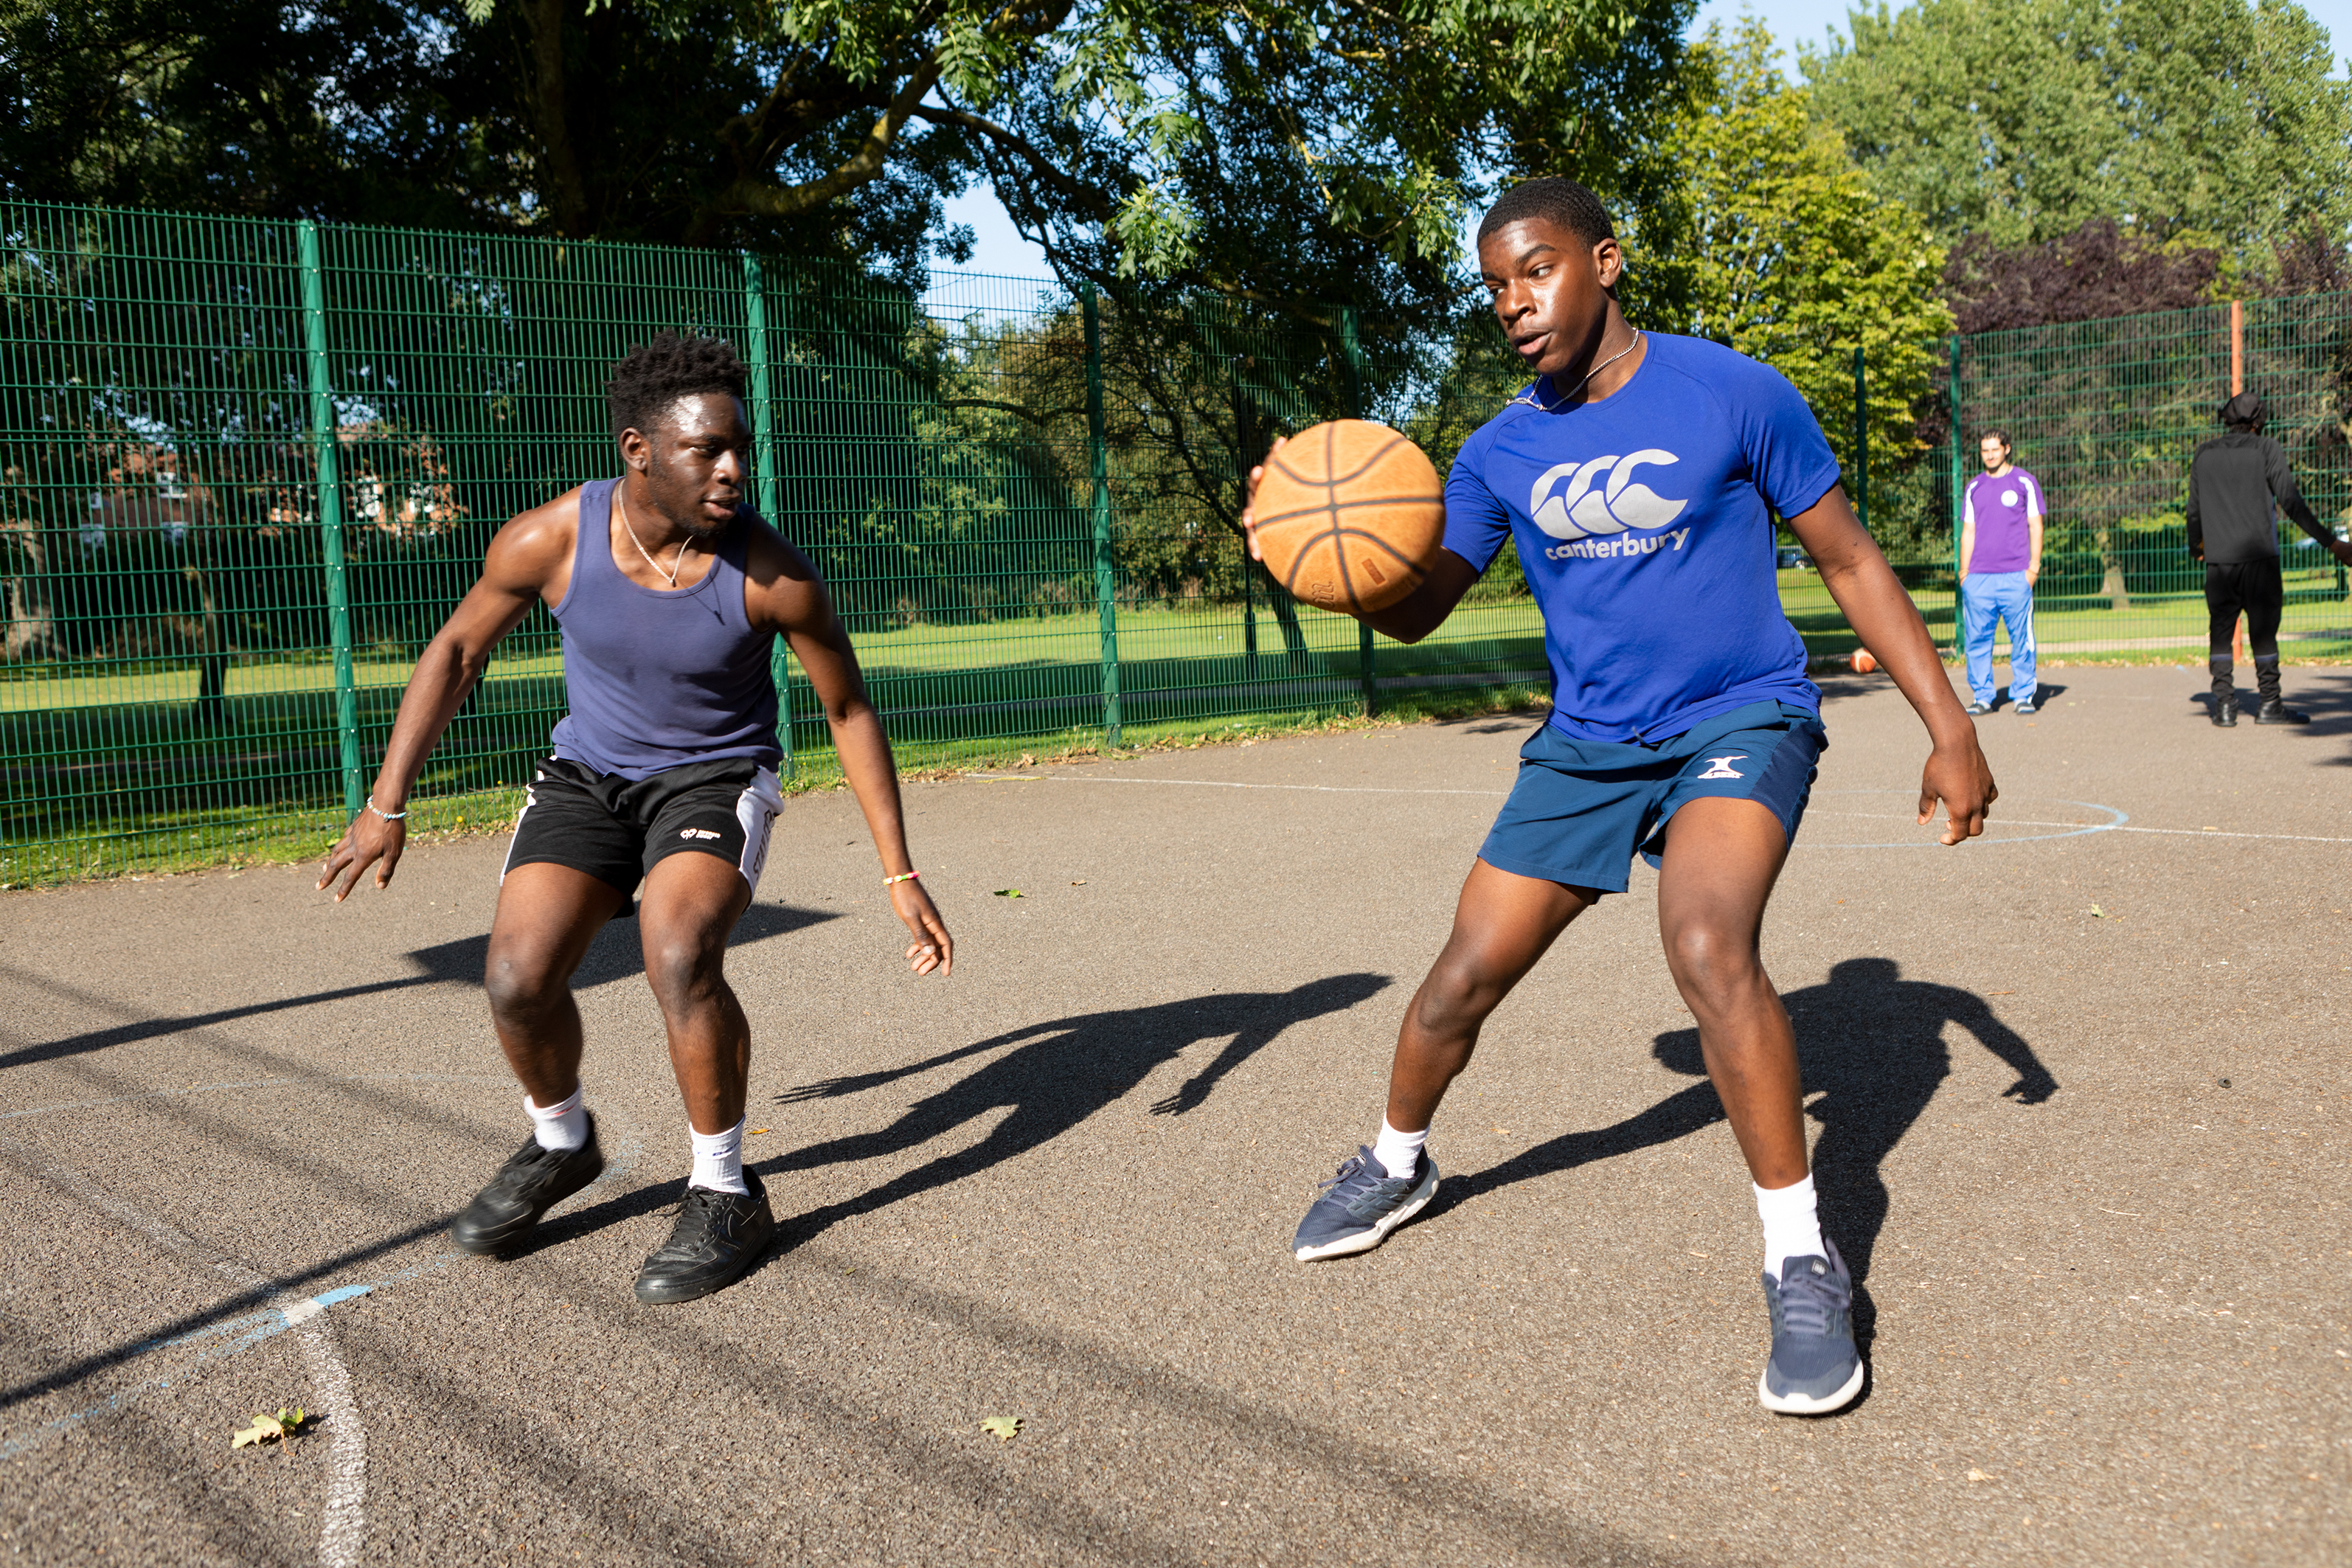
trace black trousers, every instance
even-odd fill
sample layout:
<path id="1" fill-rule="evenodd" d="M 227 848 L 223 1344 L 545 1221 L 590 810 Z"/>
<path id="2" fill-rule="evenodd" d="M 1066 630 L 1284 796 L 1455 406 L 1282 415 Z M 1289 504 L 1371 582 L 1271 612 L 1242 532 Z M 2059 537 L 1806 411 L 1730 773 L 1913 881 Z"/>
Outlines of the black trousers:
<path id="1" fill-rule="evenodd" d="M 2277 656 L 2277 634 L 2284 606 L 2281 564 L 2275 556 L 2244 563 L 2206 564 L 2205 595 L 2209 609 L 2209 656 L 2223 660 L 2231 657 L 2235 621 L 2242 613 L 2247 617 L 2250 648 L 2258 665 L 2266 660 L 2275 662 Z"/>

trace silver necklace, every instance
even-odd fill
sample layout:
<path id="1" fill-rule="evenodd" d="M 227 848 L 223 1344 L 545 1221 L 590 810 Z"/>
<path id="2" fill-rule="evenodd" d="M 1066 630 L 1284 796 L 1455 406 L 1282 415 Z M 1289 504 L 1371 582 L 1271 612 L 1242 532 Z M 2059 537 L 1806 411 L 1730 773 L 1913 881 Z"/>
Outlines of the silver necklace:
<path id="1" fill-rule="evenodd" d="M 620 499 L 622 520 L 626 531 L 642 556 L 657 574 L 663 575 L 672 589 L 676 587 L 685 555 L 692 542 L 690 535 L 680 542 L 677 555 L 672 568 L 665 574 L 655 557 L 646 549 L 630 521 L 624 487 L 616 485 L 614 494 Z"/>
<path id="2" fill-rule="evenodd" d="M 1643 341 L 1643 334 L 1635 329 L 1633 342 L 1627 348 L 1594 367 L 1568 393 L 1548 405 L 1527 394 L 1517 395 L 1506 405 L 1522 404 L 1538 408 L 1539 412 L 1551 412 L 1561 406 L 1582 392 L 1593 377 L 1640 346 Z"/>

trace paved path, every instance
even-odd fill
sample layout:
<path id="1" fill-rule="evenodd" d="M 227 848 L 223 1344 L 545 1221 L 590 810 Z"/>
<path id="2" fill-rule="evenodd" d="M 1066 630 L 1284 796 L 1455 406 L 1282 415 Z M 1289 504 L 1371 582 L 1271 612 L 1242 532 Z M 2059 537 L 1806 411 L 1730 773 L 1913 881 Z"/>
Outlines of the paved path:
<path id="1" fill-rule="evenodd" d="M 526 1129 L 486 1031 L 477 980 L 502 840 L 419 849 L 390 892 L 331 908 L 290 868 L 0 897 L 0 1552 L 23 1562 L 1419 1563 L 2352 1561 L 2352 1248 L 2344 1039 L 2352 952 L 2352 672 L 2292 672 L 2322 721 L 2301 732 L 2206 725 L 2198 670 L 2056 670 L 2044 712 L 1982 724 L 2005 791 L 1994 841 L 1944 851 L 1907 821 L 1920 736 L 1884 680 L 1835 682 L 1824 773 L 1767 937 L 1804 1047 L 1828 1222 L 1867 1281 L 1873 1389 L 1840 1419 L 1783 1421 L 1754 1403 L 1764 1339 L 1753 1205 L 1656 947 L 1650 872 L 1579 927 L 1498 1016 L 1432 1142 L 1447 1183 L 1432 1212 L 1370 1257 L 1302 1268 L 1284 1249 L 1312 1183 L 1374 1127 L 1396 1014 L 1430 958 L 1527 725 L 1506 719 L 1213 749 L 910 789 L 918 858 L 963 943 L 951 980 L 913 981 L 847 795 L 795 800 L 730 967 L 757 1033 L 751 1143 L 790 1242 L 740 1288 L 683 1309 L 638 1308 L 629 1281 L 665 1226 L 688 1149 L 629 923 L 609 929 L 583 973 L 591 1086 L 614 1168 L 511 1262 L 454 1256 L 440 1227 Z M 294 1402 L 328 1416 L 288 1455 L 228 1449 L 244 1415 Z M 1027 1423 L 1009 1444 L 977 1430 L 999 1414 Z"/>

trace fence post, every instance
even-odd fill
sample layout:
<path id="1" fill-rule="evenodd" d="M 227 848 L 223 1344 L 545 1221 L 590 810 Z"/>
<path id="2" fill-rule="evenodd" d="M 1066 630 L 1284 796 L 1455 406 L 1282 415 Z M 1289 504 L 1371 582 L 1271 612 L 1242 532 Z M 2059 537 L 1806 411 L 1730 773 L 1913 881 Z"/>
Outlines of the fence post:
<path id="1" fill-rule="evenodd" d="M 1960 591 L 1961 552 L 1965 507 L 1966 462 L 1962 416 L 1961 340 L 1957 331 L 1948 342 L 1948 402 L 1949 410 L 1950 535 L 1954 577 L 1953 644 L 1959 647 L 1961 617 Z"/>
<path id="2" fill-rule="evenodd" d="M 758 255 L 747 251 L 742 256 L 746 333 L 746 363 L 752 437 L 751 477 L 756 508 L 772 527 L 777 525 L 781 500 L 775 472 L 774 441 L 763 267 Z M 780 772 L 783 780 L 793 780 L 795 771 L 793 717 L 788 651 L 784 638 L 779 635 L 772 646 L 771 671 L 779 706 L 778 737 L 782 756 Z"/>
<path id="3" fill-rule="evenodd" d="M 1096 289 L 1091 282 L 1080 285 L 1085 332 L 1092 495 L 1091 510 L 1097 594 L 1099 615 L 1104 726 L 1108 749 L 1120 744 L 1122 721 L 1117 627 L 1115 564 L 1108 485 L 1101 361 L 1099 315 Z"/>
<path id="4" fill-rule="evenodd" d="M 1345 379 L 1349 418 L 1363 418 L 1363 357 L 1359 335 L 1357 313 L 1352 307 L 1342 307 L 1339 314 L 1339 325 L 1347 374 Z M 1365 717 L 1373 715 L 1377 700 L 1375 636 L 1370 625 L 1360 622 L 1359 676 Z"/>
<path id="5" fill-rule="evenodd" d="M 358 816 L 366 799 L 362 779 L 350 597 L 344 547 L 336 416 L 328 354 L 321 252 L 315 222 L 304 219 L 298 226 L 299 265 L 320 520 L 336 690 L 336 709 L 346 820 Z"/>
<path id="6" fill-rule="evenodd" d="M 1857 345 L 1853 353 L 1853 440 L 1855 479 L 1855 509 L 1858 520 L 1867 532 L 1869 527 L 1867 421 L 1865 357 L 1863 346 Z"/>
<path id="7" fill-rule="evenodd" d="M 2233 397 L 2243 391 L 2243 358 L 2242 300 L 2233 300 L 2230 303 L 2229 323 L 2231 364 L 2230 393 Z"/>
<path id="8" fill-rule="evenodd" d="M 1238 500 L 1244 510 L 1248 503 L 1248 476 L 1252 466 L 1251 422 L 1248 416 L 1248 402 L 1234 363 L 1229 362 L 1231 404 L 1235 423 Z M 1257 648 L 1253 567 L 1245 537 L 1242 545 L 1241 575 L 1244 595 L 1244 673 L 1247 678 L 1255 679 Z"/>

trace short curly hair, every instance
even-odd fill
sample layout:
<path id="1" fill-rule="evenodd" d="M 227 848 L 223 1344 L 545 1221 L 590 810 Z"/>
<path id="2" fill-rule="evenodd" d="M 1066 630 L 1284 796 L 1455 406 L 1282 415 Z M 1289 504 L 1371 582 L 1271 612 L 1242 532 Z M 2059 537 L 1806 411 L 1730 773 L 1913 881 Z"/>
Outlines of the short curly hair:
<path id="1" fill-rule="evenodd" d="M 605 395 L 615 440 L 629 427 L 644 431 L 667 405 L 681 396 L 715 393 L 743 398 L 748 376 L 731 344 L 722 340 L 663 331 L 612 366 Z"/>
<path id="2" fill-rule="evenodd" d="M 1540 218 L 1553 222 L 1575 234 L 1589 247 L 1615 237 L 1613 224 L 1604 205 L 1590 189 L 1572 180 L 1558 177 L 1543 177 L 1522 182 L 1504 193 L 1483 216 L 1475 237 L 1480 242 L 1508 224 Z"/>

